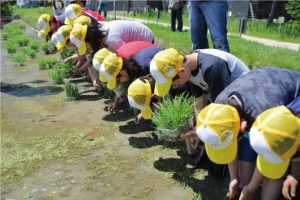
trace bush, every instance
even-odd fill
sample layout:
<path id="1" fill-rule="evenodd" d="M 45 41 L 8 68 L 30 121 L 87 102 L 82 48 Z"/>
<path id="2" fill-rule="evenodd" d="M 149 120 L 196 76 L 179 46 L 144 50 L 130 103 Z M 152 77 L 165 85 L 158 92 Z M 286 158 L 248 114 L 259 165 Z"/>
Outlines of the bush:
<path id="1" fill-rule="evenodd" d="M 22 50 L 24 53 L 25 54 L 31 57 L 32 58 L 34 58 L 36 54 L 36 51 L 28 47 L 27 48 L 23 48 Z"/>
<path id="2" fill-rule="evenodd" d="M 53 69 L 49 71 L 49 75 L 52 80 L 56 83 L 61 83 L 62 81 L 61 75 L 59 69 L 55 68 L 53 68 Z"/>
<path id="3" fill-rule="evenodd" d="M 36 51 L 39 49 L 39 42 L 37 41 L 31 41 L 30 44 L 30 48 Z"/>
<path id="4" fill-rule="evenodd" d="M 13 8 L 10 3 L 11 2 L 2 2 L 0 8 L 1 6 L 1 16 L 12 16 L 13 14 Z"/>
<path id="5" fill-rule="evenodd" d="M 9 40 L 10 41 L 7 41 L 5 45 L 8 52 L 9 53 L 15 53 L 17 48 L 17 46 L 13 41 Z"/>
<path id="6" fill-rule="evenodd" d="M 13 61 L 22 65 L 23 65 L 26 59 L 26 55 L 22 52 L 18 52 L 12 56 Z"/>
<path id="7" fill-rule="evenodd" d="M 79 90 L 77 85 L 72 83 L 67 83 L 65 87 L 66 97 L 77 97 L 79 93 Z"/>

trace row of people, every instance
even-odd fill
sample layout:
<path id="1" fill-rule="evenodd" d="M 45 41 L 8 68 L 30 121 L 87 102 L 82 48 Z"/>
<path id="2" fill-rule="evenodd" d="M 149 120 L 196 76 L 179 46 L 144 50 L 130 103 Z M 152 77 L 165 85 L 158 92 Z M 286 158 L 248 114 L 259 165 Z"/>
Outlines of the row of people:
<path id="1" fill-rule="evenodd" d="M 207 154 L 211 161 L 218 164 L 228 164 L 230 176 L 229 193 L 232 200 L 241 191 L 240 199 L 251 199 L 253 194 L 262 181 L 262 174 L 265 178 L 266 182 L 262 195 L 262 199 L 277 199 L 278 193 L 268 191 L 281 187 L 283 181 L 282 177 L 287 170 L 287 164 L 296 151 L 300 143 L 299 118 L 294 113 L 299 113 L 300 77 L 298 73 L 284 69 L 269 67 L 262 68 L 250 71 L 242 61 L 230 53 L 214 49 L 198 49 L 184 56 L 174 49 L 164 49 L 154 45 L 154 37 L 152 31 L 144 25 L 137 22 L 122 20 L 107 22 L 95 22 L 73 12 L 73 18 L 67 18 L 72 25 L 66 25 L 59 28 L 52 38 L 58 50 L 74 46 L 78 49 L 78 54 L 74 57 L 80 61 L 80 57 L 87 56 L 86 65 L 95 81 L 102 88 L 102 83 L 106 82 L 109 90 L 116 90 L 117 95 L 109 111 L 115 109 L 121 97 L 126 95 L 131 106 L 142 111 L 137 117 L 138 123 L 142 118 L 151 119 L 151 101 L 162 97 L 177 89 L 175 85 L 183 85 L 184 90 L 189 90 L 191 95 L 195 96 L 197 126 L 182 136 L 185 141 L 191 140 L 196 151 L 200 140 L 204 143 Z M 283 195 L 288 196 L 290 185 L 286 184 Z M 295 100 L 292 108 L 292 112 L 284 107 Z M 278 163 L 284 162 L 284 167 L 272 164 L 274 160 Z M 71 9 L 80 8 L 76 5 L 70 5 Z M 287 177 L 298 178 L 294 173 Z M 296 187 L 294 179 L 292 188 Z M 299 173 L 299 167 L 294 172 Z M 153 78 L 145 75 L 151 74 Z M 255 171 L 255 161 L 257 162 Z M 208 102 L 212 103 L 207 106 Z"/>

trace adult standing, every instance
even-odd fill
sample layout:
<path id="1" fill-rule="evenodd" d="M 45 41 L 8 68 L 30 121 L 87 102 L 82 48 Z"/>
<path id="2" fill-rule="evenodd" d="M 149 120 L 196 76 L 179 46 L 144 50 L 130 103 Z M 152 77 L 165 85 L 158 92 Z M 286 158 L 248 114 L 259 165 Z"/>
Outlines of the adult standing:
<path id="1" fill-rule="evenodd" d="M 107 16 L 107 11 L 106 0 L 99 0 L 98 3 L 99 1 L 98 5 L 98 9 L 97 10 L 99 14 L 101 14 L 102 9 L 104 13 L 103 17 L 104 16 L 105 19 Z"/>
<path id="2" fill-rule="evenodd" d="M 168 6 L 171 11 L 171 31 L 176 31 L 176 19 L 177 21 L 177 30 L 178 32 L 182 32 L 183 24 L 182 16 L 183 14 L 183 10 L 185 3 L 185 1 L 181 0 L 170 0 Z"/>
<path id="3" fill-rule="evenodd" d="M 53 8 L 53 10 L 54 16 L 58 16 L 62 15 L 65 11 L 65 9 L 64 2 L 61 0 L 55 0 L 52 2 Z"/>
<path id="4" fill-rule="evenodd" d="M 207 30 L 209 30 L 212 40 L 214 49 L 219 49 L 228 52 L 230 52 L 229 46 L 227 38 L 227 14 L 228 8 L 226 0 L 218 1 L 214 0 L 208 1 L 203 1 L 189 0 L 189 12 L 190 34 L 192 42 L 192 50 L 199 49 L 205 49 L 209 47 L 207 37 Z"/>

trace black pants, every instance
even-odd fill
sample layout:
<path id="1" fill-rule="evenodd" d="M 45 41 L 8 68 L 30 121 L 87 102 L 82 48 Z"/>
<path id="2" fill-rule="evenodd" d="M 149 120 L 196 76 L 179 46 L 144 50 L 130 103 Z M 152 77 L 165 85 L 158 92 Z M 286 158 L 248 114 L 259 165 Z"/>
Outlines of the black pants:
<path id="1" fill-rule="evenodd" d="M 176 31 L 176 18 L 178 22 L 177 26 L 177 30 L 179 31 L 182 31 L 183 25 L 182 14 L 183 16 L 183 6 L 182 6 L 177 10 L 171 10 L 171 29 L 172 31 Z"/>

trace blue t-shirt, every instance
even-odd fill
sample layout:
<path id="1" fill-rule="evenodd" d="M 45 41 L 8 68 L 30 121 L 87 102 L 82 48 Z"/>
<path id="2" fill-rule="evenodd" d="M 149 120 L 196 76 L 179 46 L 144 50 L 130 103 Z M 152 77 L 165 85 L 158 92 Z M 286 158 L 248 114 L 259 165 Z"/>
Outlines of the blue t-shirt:
<path id="1" fill-rule="evenodd" d="M 145 48 L 139 51 L 135 54 L 134 53 L 133 59 L 137 62 L 141 69 L 143 75 L 148 75 L 150 72 L 150 63 L 153 57 L 160 51 L 164 50 L 163 48 L 157 47 L 147 47 L 149 48 Z"/>
<path id="2" fill-rule="evenodd" d="M 300 96 L 298 96 L 298 97 L 286 106 L 287 107 L 291 110 L 298 116 L 300 116 Z"/>
<path id="3" fill-rule="evenodd" d="M 300 95 L 300 74 L 296 72 L 290 70 L 278 68 L 270 67 L 264 67 L 249 72 L 241 76 L 234 81 L 221 92 L 216 99 L 216 103 L 221 103 L 226 104 L 230 96 L 234 95 L 241 103 L 244 116 L 243 116 L 248 123 L 248 127 L 251 127 L 254 121 L 259 114 L 268 109 L 281 105 L 287 105 Z"/>

